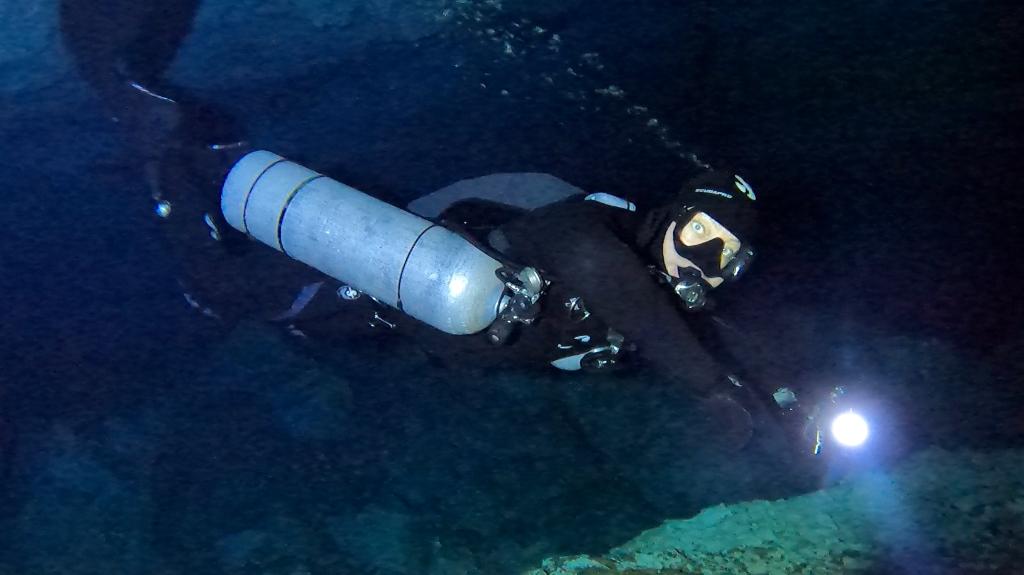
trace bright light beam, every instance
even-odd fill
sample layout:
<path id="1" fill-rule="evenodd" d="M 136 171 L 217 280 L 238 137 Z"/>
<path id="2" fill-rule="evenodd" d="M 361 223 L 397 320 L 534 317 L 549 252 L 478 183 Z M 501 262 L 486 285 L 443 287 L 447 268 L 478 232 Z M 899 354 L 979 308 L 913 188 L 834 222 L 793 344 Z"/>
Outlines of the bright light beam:
<path id="1" fill-rule="evenodd" d="M 869 428 L 865 419 L 852 411 L 848 411 L 839 415 L 833 420 L 831 428 L 832 434 L 836 441 L 847 447 L 856 447 L 862 445 L 866 440 L 869 434 Z"/>

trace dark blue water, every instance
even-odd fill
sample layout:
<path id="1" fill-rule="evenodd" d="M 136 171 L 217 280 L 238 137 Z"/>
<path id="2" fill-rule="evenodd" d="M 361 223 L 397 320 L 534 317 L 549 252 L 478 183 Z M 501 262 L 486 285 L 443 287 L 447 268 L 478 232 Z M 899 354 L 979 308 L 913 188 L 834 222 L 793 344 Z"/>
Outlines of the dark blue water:
<path id="1" fill-rule="evenodd" d="M 1021 9 L 964 2 L 861 3 L 854 7 L 805 2 L 752 8 L 743 2 L 578 2 L 566 7 L 480 5 L 413 41 L 359 20 L 388 21 L 372 10 L 352 21 L 367 41 L 311 55 L 299 67 L 255 49 L 249 62 L 197 58 L 217 26 L 200 25 L 173 71 L 197 96 L 221 104 L 245 124 L 258 144 L 398 205 L 460 179 L 501 171 L 547 171 L 581 187 L 653 202 L 672 193 L 692 166 L 685 154 L 744 171 L 758 187 L 764 225 L 756 271 L 720 300 L 721 317 L 734 327 L 714 349 L 757 378 L 775 383 L 851 382 L 881 406 L 889 441 L 859 465 L 888 465 L 923 447 L 1019 448 L 1021 425 L 1021 216 Z M 765 436 L 739 456 L 715 450 L 686 400 L 647 392 L 638 375 L 586 378 L 434 365 L 406 341 L 364 340 L 336 350 L 310 350 L 255 322 L 228 332 L 187 308 L 176 283 L 177 264 L 162 243 L 139 172 L 92 94 L 69 69 L 51 80 L 0 94 L 0 179 L 6 190 L 0 215 L 0 334 L 0 573 L 515 573 L 555 554 L 600 552 L 669 517 L 686 517 L 714 503 L 802 494 L 837 478 L 852 465 L 781 467 L 784 440 Z M 242 17 L 236 34 L 268 44 L 302 42 L 301 24 L 262 28 Z M 27 65 L 14 58 L 0 73 L 19 79 Z M 621 88 L 623 98 L 596 91 Z"/>

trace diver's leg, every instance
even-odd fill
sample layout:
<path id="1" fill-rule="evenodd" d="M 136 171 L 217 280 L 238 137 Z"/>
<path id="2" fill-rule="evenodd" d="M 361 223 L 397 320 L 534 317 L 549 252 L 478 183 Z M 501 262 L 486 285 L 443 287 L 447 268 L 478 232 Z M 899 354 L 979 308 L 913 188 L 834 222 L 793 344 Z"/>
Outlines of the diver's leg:
<path id="1" fill-rule="evenodd" d="M 61 0 L 61 32 L 83 78 L 94 90 L 125 135 L 130 162 L 141 167 L 161 221 L 161 232 L 176 255 L 187 302 L 205 315 L 219 318 L 229 325 L 241 317 L 254 316 L 277 318 L 292 309 L 297 297 L 313 284 L 333 282 L 332 287 L 322 289 L 322 297 L 334 303 L 334 282 L 319 272 L 266 248 L 252 249 L 254 244 L 226 223 L 220 209 L 220 188 L 231 166 L 252 149 L 244 140 L 244 128 L 214 103 L 205 102 L 167 85 L 163 76 L 190 30 L 200 0 L 103 0 Z"/>
<path id="2" fill-rule="evenodd" d="M 163 0 L 156 2 L 133 0 L 61 0 L 60 12 L 62 37 L 82 77 L 94 91 L 124 137 L 130 162 L 140 167 L 154 197 L 159 199 L 160 167 L 167 152 L 175 148 L 187 148 L 186 153 L 196 159 L 195 169 L 221 172 L 244 152 L 242 129 L 230 116 L 211 104 L 199 101 L 180 90 L 169 86 L 163 77 L 191 29 L 200 0 Z M 217 203 L 216 189 L 212 186 L 206 203 Z"/>
<path id="3" fill-rule="evenodd" d="M 108 0 L 98 3 L 91 0 L 62 0 L 60 10 L 60 29 L 63 40 L 75 63 L 77 70 L 98 96 L 107 113 L 117 123 L 127 140 L 129 151 L 140 156 L 143 166 L 158 158 L 183 120 L 183 96 L 166 86 L 163 76 L 191 28 L 199 0 L 165 0 L 161 2 L 141 2 L 137 0 Z"/>
<path id="4" fill-rule="evenodd" d="M 99 3 L 88 0 L 62 0 L 60 6 L 60 30 L 62 39 L 80 74 L 105 100 L 115 95 L 120 89 L 117 71 L 121 61 L 138 37 L 147 10 L 146 3 L 129 0 L 111 0 Z"/>
<path id="5" fill-rule="evenodd" d="M 232 164 L 249 150 L 242 141 L 242 128 L 215 106 L 166 87 L 163 77 L 190 28 L 199 0 L 103 0 L 61 0 L 60 27 L 63 40 L 82 78 L 91 87 L 124 139 L 124 162 L 141 176 L 161 218 L 162 231 L 184 270 L 183 283 L 213 287 L 206 290 L 188 288 L 188 301 L 218 302 L 247 299 L 234 293 L 221 294 L 250 278 L 228 252 L 243 242 L 223 220 L 219 207 L 220 184 Z M 227 315 L 224 304 L 218 312 Z"/>
<path id="6" fill-rule="evenodd" d="M 60 7 L 60 29 L 63 40 L 84 79 L 106 98 L 115 97 L 127 78 L 145 84 L 161 82 L 165 73 L 191 29 L 200 0 L 163 0 L 159 2 L 141 2 L 137 0 L 108 0 L 98 3 L 92 0 L 62 0 Z"/>
<path id="7" fill-rule="evenodd" d="M 172 1 L 162 0 L 151 4 L 150 9 L 145 12 L 142 28 L 146 33 L 138 38 L 133 44 L 131 53 L 126 57 L 126 65 L 131 74 L 142 82 L 160 83 L 192 28 L 199 5 L 199 0 L 176 0 Z"/>

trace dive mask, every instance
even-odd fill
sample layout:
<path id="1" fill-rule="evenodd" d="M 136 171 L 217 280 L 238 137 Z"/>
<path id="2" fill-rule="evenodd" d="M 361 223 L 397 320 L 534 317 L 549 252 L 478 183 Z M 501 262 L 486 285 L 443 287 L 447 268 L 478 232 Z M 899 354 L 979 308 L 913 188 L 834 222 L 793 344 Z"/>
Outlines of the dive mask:
<path id="1" fill-rule="evenodd" d="M 736 281 L 746 270 L 755 258 L 756 252 L 752 247 L 742 244 L 735 253 L 726 253 L 725 243 L 720 237 L 692 246 L 686 246 L 681 241 L 676 233 L 673 238 L 674 250 L 681 256 L 693 262 L 698 269 L 686 268 L 694 271 L 699 277 L 701 272 L 708 277 L 720 277 L 726 282 Z M 725 267 L 720 266 L 723 255 L 726 260 Z M 685 271 L 681 268 L 680 275 Z"/>

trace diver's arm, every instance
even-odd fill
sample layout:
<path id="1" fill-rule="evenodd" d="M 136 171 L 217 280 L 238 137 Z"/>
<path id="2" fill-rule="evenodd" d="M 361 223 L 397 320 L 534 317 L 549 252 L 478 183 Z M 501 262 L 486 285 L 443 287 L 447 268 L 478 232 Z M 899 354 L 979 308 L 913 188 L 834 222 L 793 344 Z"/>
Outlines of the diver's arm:
<path id="1" fill-rule="evenodd" d="M 566 250 L 546 254 L 546 264 L 562 278 L 571 280 L 571 289 L 582 297 L 588 309 L 625 336 L 625 340 L 636 344 L 639 356 L 672 382 L 682 384 L 697 395 L 705 396 L 716 392 L 723 385 L 724 375 L 719 365 L 705 350 L 685 323 L 672 293 L 657 284 L 636 254 L 626 245 L 611 234 L 580 234 L 571 253 Z"/>

